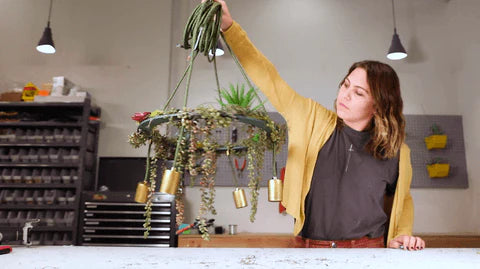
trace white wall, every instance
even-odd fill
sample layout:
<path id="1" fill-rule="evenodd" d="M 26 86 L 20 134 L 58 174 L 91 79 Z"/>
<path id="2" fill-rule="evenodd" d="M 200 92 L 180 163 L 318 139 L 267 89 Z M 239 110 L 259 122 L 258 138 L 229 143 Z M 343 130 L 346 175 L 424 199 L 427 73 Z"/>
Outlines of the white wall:
<path id="1" fill-rule="evenodd" d="M 480 155 L 480 143 L 477 136 L 480 131 L 480 123 L 477 118 L 480 114 L 480 96 L 479 91 L 480 80 L 478 74 L 478 64 L 480 61 L 480 37 L 477 33 L 480 26 L 480 6 L 478 1 L 471 0 L 462 2 L 458 1 L 453 2 L 448 11 L 450 20 L 456 22 L 450 24 L 452 33 L 451 40 L 453 41 L 452 50 L 458 52 L 458 62 L 451 65 L 456 79 L 456 89 L 458 89 L 459 110 L 463 117 L 464 133 L 465 133 L 467 165 L 470 186 L 469 190 L 464 193 L 465 197 L 462 199 L 467 206 L 460 208 L 459 212 L 467 212 L 471 209 L 472 215 L 470 219 L 466 218 L 466 224 L 469 229 L 468 232 L 480 234 L 480 169 L 479 165 Z M 459 25 L 465 26 L 461 31 Z M 454 218 L 458 218 L 456 213 Z"/>
<path id="2" fill-rule="evenodd" d="M 470 188 L 466 189 L 412 189 L 416 205 L 414 233 L 480 233 L 480 199 L 479 143 L 474 137 L 480 130 L 477 118 L 479 103 L 477 66 L 479 55 L 480 2 L 475 0 L 451 0 L 396 1 L 397 28 L 401 39 L 410 55 L 405 61 L 392 62 L 385 58 L 393 32 L 390 0 L 304 0 L 300 1 L 278 0 L 228 0 L 231 13 L 247 32 L 256 45 L 276 66 L 282 76 L 294 89 L 331 109 L 338 83 L 353 62 L 365 59 L 379 60 L 391 64 L 400 76 L 406 114 L 460 114 L 464 116 L 464 128 Z M 0 53 L 0 88 L 15 81 L 41 83 L 49 80 L 53 76 L 62 75 L 89 89 L 98 105 L 102 107 L 102 123 L 99 156 L 143 156 L 146 149 L 134 150 L 126 143 L 127 135 L 136 128 L 129 115 L 138 111 L 149 111 L 163 106 L 169 89 L 172 89 L 186 65 L 186 51 L 172 47 L 179 42 L 187 17 L 199 1 L 189 0 L 98 0 L 72 0 L 54 1 L 52 16 L 52 28 L 57 51 L 56 55 L 42 55 L 33 50 L 45 26 L 49 0 L 0 0 L 0 31 L 3 37 Z M 234 209 L 230 188 L 218 188 L 216 208 L 219 213 L 215 218 L 218 225 L 239 224 L 239 231 L 291 233 L 293 226 L 293 218 L 277 214 L 277 204 L 267 202 L 265 188 L 261 193 L 257 220 L 253 225 L 248 222 L 248 209 Z M 212 68 L 201 58 L 194 68 L 189 106 L 215 102 L 215 82 Z M 218 57 L 221 84 L 243 81 L 230 56 Z M 188 217 L 190 222 L 196 215 L 200 198 L 198 189 L 187 189 Z M 181 103 L 182 96 L 174 101 L 177 105 Z"/>

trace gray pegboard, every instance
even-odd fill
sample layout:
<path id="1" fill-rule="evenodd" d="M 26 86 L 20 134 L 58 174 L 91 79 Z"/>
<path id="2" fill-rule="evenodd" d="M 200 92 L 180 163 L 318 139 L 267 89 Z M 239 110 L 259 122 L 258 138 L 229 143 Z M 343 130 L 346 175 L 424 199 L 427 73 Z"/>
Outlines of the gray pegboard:
<path id="1" fill-rule="evenodd" d="M 228 162 L 228 157 L 224 154 L 218 156 L 217 163 L 217 167 L 215 181 L 215 186 L 234 186 L 234 182 L 232 174 L 232 169 Z M 238 139 L 244 139 L 246 135 L 246 124 L 238 122 L 234 122 L 229 129 L 216 130 L 214 134 L 216 141 L 222 144 L 228 141 L 231 137 L 233 127 L 237 128 L 238 132 Z M 272 151 L 266 151 L 264 158 L 264 164 L 262 172 L 262 181 L 260 182 L 260 186 L 264 187 L 268 186 L 268 181 L 273 175 Z M 276 156 L 277 168 L 277 174 L 279 178 L 281 168 L 285 167 L 287 156 L 287 143 L 285 143 L 280 152 L 278 152 Z M 248 171 L 246 166 L 242 173 L 238 173 L 237 171 L 239 187 L 244 187 L 248 186 Z M 281 124 L 285 124 L 285 121 L 281 115 L 277 112 L 269 112 L 269 116 L 276 122 Z M 241 167 L 246 156 L 238 158 L 237 159 L 239 166 Z M 235 156 L 231 155 L 233 169 L 236 170 L 234 162 Z M 190 180 L 187 175 L 185 178 L 185 184 L 190 184 Z M 194 185 L 199 186 L 199 179 L 197 178 Z"/>
<path id="2" fill-rule="evenodd" d="M 468 182 L 463 131 L 462 116 L 454 115 L 405 115 L 406 121 L 406 142 L 411 149 L 411 158 L 413 171 L 412 188 L 468 188 Z M 431 127 L 433 124 L 437 124 L 447 136 L 447 141 L 446 148 L 428 150 L 425 145 L 424 138 L 432 134 Z M 449 176 L 444 178 L 429 178 L 426 165 L 430 163 L 432 159 L 438 157 L 447 160 L 450 165 Z"/>

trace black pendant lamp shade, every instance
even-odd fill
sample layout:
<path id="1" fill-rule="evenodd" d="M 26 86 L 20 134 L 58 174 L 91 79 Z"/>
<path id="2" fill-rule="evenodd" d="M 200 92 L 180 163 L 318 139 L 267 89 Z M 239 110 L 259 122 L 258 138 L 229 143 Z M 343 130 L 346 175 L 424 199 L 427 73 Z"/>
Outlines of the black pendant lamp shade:
<path id="1" fill-rule="evenodd" d="M 392 10 L 394 26 L 394 32 L 389 50 L 388 51 L 387 58 L 393 60 L 399 60 L 404 58 L 408 56 L 405 49 L 401 43 L 399 36 L 397 33 L 395 15 L 394 4 L 394 0 L 392 0 Z"/>
<path id="2" fill-rule="evenodd" d="M 52 32 L 50 27 L 48 23 L 47 27 L 45 27 L 43 34 L 36 48 L 39 52 L 45 53 L 47 54 L 51 54 L 55 53 L 56 50 L 55 49 L 54 42 L 52 38 Z"/>
<path id="3" fill-rule="evenodd" d="M 223 46 L 219 39 L 217 42 L 216 47 L 215 56 L 221 56 L 225 53 L 224 52 Z M 209 56 L 212 57 L 213 55 L 212 51 L 209 51 Z"/>
<path id="4" fill-rule="evenodd" d="M 50 0 L 50 6 L 48 20 L 47 25 L 44 30 L 43 34 L 37 45 L 36 49 L 41 53 L 52 54 L 56 52 L 52 36 L 52 32 L 50 26 L 50 18 L 52 7 L 52 1 L 54 0 Z"/>
<path id="5" fill-rule="evenodd" d="M 407 55 L 406 51 L 401 43 L 400 39 L 395 28 L 394 33 L 392 39 L 392 40 L 388 53 L 387 58 L 391 59 L 392 60 L 398 60 L 407 57 Z"/>
<path id="6" fill-rule="evenodd" d="M 219 39 L 217 43 L 216 54 L 218 56 L 222 56 L 224 53 L 224 49 L 222 44 Z"/>

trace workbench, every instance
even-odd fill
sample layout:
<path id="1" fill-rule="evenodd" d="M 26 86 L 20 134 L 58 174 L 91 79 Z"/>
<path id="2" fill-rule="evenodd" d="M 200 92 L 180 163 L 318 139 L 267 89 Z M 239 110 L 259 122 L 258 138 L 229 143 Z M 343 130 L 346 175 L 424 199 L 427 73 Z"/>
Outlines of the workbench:
<path id="1" fill-rule="evenodd" d="M 0 268 L 86 268 L 90 269 L 99 268 L 220 268 L 349 268 L 432 268 L 436 269 L 445 268 L 480 268 L 480 248 L 462 248 L 448 249 L 434 248 L 411 252 L 397 249 L 317 249 L 269 248 L 164 248 L 142 247 L 92 247 L 70 246 L 38 246 L 34 247 L 14 247 L 11 253 L 0 256 Z"/>

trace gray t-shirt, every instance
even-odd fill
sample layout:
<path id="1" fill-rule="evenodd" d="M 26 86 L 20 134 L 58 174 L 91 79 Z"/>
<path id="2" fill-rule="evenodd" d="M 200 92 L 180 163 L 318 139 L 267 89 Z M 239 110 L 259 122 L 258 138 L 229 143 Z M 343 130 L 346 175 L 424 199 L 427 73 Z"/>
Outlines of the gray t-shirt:
<path id="1" fill-rule="evenodd" d="M 320 151 L 317 158 L 310 189 L 305 201 L 305 223 L 300 235 L 306 238 L 321 240 L 341 240 L 356 239 L 364 237 L 377 238 L 384 234 L 387 217 L 383 208 L 384 193 L 394 194 L 398 173 L 398 157 L 385 160 L 377 160 L 364 149 L 370 138 L 369 132 L 360 132 L 345 126 L 337 127 Z"/>

